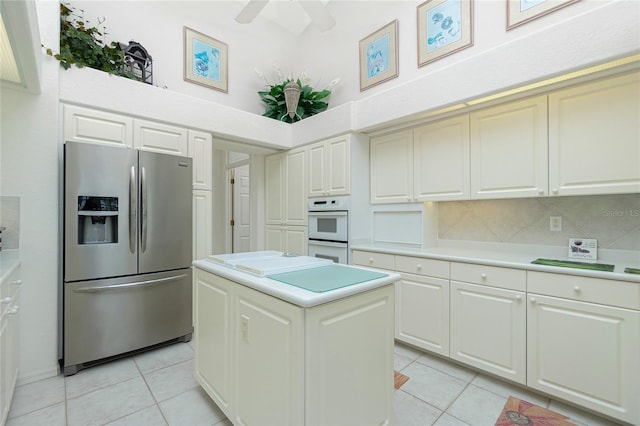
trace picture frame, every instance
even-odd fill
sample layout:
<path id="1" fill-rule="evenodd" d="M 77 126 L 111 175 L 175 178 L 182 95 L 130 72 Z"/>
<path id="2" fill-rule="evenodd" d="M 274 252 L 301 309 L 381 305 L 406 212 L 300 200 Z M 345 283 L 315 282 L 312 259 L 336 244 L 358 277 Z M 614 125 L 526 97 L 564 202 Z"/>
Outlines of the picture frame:
<path id="1" fill-rule="evenodd" d="M 473 0 L 428 0 L 417 6 L 417 26 L 418 68 L 473 45 Z"/>
<path id="2" fill-rule="evenodd" d="M 398 20 L 396 19 L 362 39 L 359 43 L 360 92 L 377 85 L 392 79 L 398 77 Z"/>
<path id="3" fill-rule="evenodd" d="M 184 80 L 189 82 L 207 87 L 226 93 L 228 93 L 228 48 L 227 44 L 190 28 L 184 26 Z"/>
<path id="4" fill-rule="evenodd" d="M 579 1 L 580 0 L 506 0 L 507 8 L 507 31 L 527 23 L 540 17 L 551 13 L 557 10 Z"/>

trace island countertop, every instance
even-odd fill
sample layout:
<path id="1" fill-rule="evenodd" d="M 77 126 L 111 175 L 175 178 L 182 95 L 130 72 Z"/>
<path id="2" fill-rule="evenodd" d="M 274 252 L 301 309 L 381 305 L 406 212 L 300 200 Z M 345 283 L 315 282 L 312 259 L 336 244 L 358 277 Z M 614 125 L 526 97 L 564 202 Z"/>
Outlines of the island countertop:
<path id="1" fill-rule="evenodd" d="M 386 272 L 379 278 L 353 284 L 338 288 L 320 292 L 312 291 L 272 279 L 267 276 L 258 276 L 221 264 L 205 259 L 193 261 L 194 266 L 203 270 L 228 279 L 235 282 L 301 307 L 307 308 L 333 301 L 391 284 L 400 279 L 400 274 L 393 272 Z M 372 269 L 348 265 L 339 265 L 350 270 L 372 272 Z M 315 267 L 307 270 L 311 273 Z"/>

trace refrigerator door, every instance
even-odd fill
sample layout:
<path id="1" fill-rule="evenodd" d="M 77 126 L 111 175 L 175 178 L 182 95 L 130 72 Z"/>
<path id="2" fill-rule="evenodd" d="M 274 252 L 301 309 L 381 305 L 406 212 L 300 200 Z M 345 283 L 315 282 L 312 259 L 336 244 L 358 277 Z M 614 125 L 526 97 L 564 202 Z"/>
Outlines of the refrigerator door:
<path id="1" fill-rule="evenodd" d="M 139 172 L 140 182 L 139 205 L 139 273 L 173 270 L 190 266 L 192 261 L 192 162 L 190 158 L 144 151 L 139 151 Z"/>
<path id="2" fill-rule="evenodd" d="M 66 142 L 65 147 L 64 190 L 64 230 L 64 281 L 73 281 L 135 274 L 137 270 L 136 232 L 137 218 L 136 212 L 137 198 L 137 158 L 135 150 L 82 143 Z"/>
<path id="3" fill-rule="evenodd" d="M 73 374 L 86 363 L 117 355 L 181 337 L 190 341 L 192 330 L 192 270 L 188 268 L 170 272 L 141 275 L 121 278 L 65 283 L 64 340 L 64 375 Z"/>

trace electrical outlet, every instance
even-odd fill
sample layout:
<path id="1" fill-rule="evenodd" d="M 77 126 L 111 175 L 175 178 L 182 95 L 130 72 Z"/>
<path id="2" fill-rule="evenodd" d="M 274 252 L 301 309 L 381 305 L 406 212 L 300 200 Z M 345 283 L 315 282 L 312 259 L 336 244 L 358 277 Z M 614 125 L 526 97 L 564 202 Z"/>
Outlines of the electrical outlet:
<path id="1" fill-rule="evenodd" d="M 562 217 L 560 216 L 551 216 L 550 219 L 550 231 L 561 231 L 562 229 Z"/>

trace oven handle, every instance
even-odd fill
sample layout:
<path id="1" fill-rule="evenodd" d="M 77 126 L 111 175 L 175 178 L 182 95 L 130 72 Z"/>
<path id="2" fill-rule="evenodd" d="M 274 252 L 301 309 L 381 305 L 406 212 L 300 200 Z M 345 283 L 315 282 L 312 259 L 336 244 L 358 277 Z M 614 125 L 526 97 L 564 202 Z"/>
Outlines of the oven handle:
<path id="1" fill-rule="evenodd" d="M 313 239 L 309 239 L 308 241 L 308 245 L 311 246 L 313 245 L 329 247 L 344 248 L 348 247 L 348 243 L 346 242 L 342 242 L 330 241 Z"/>
<path id="2" fill-rule="evenodd" d="M 346 216 L 348 215 L 348 211 L 344 210 L 341 210 L 337 211 L 309 211 L 308 214 L 309 217 L 314 217 L 314 216 L 318 217 L 323 216 L 340 216 L 338 217 Z"/>

